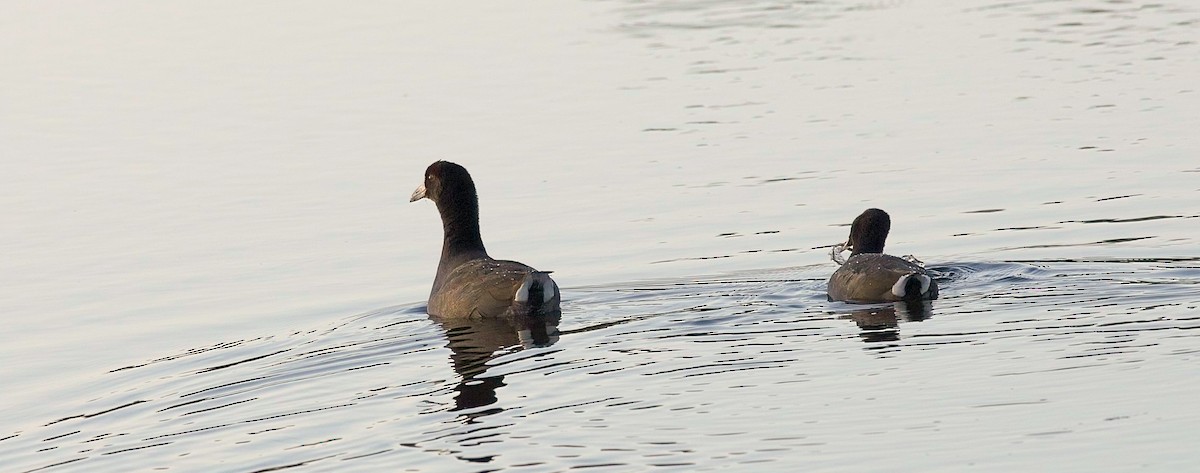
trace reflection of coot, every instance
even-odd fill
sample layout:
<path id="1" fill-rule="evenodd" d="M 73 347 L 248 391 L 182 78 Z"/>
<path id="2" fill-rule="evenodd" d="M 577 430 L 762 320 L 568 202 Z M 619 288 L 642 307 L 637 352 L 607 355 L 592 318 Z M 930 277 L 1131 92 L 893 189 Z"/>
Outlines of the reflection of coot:
<path id="1" fill-rule="evenodd" d="M 866 308 L 853 311 L 843 318 L 851 318 L 863 331 L 860 336 L 866 343 L 898 341 L 899 337 L 899 321 L 920 322 L 931 317 L 931 303 L 927 301 L 912 301 L 910 302 L 897 302 L 889 306 Z"/>
<path id="2" fill-rule="evenodd" d="M 496 390 L 505 385 L 503 376 L 483 376 L 487 368 L 487 362 L 496 356 L 497 352 L 506 349 L 516 349 L 548 346 L 557 342 L 559 335 L 557 328 L 559 317 L 533 318 L 535 317 L 488 319 L 448 319 L 432 317 L 430 318 L 445 330 L 451 352 L 450 357 L 453 369 L 463 379 L 454 389 L 459 392 L 455 397 L 455 411 L 494 404 L 498 401 Z M 471 414 L 472 418 L 499 412 L 499 408 Z"/>
<path id="3" fill-rule="evenodd" d="M 921 301 L 913 301 L 894 303 L 893 306 L 897 311 L 898 317 L 902 320 L 908 322 L 918 322 L 926 320 L 932 316 L 932 303 L 926 299 Z"/>
<path id="4" fill-rule="evenodd" d="M 503 381 L 504 376 L 487 376 L 468 380 L 465 380 L 454 388 L 458 393 L 455 397 L 455 407 L 450 410 L 455 411 L 490 405 L 497 402 L 496 389 L 505 385 Z M 469 419 L 473 419 L 500 412 L 503 409 L 495 408 L 468 415 Z"/>

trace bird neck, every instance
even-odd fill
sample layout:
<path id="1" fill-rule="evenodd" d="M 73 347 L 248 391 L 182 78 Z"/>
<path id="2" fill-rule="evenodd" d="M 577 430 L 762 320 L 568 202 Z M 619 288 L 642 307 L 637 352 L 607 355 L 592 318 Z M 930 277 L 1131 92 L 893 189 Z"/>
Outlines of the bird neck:
<path id="1" fill-rule="evenodd" d="M 856 242 L 853 247 L 854 249 L 851 256 L 861 254 L 873 254 L 883 253 L 884 246 L 882 243 L 870 242 Z"/>
<path id="2" fill-rule="evenodd" d="M 465 257 L 470 258 L 487 255 L 480 232 L 478 206 L 473 194 L 469 199 L 448 203 L 454 205 L 438 205 L 439 211 L 443 224 L 444 237 L 443 242 L 442 261 L 456 260 Z"/>

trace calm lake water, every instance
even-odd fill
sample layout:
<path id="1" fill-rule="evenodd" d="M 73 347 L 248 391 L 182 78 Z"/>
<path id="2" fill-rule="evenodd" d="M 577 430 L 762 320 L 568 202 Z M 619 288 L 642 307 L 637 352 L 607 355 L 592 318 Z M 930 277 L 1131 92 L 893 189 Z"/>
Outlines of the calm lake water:
<path id="1" fill-rule="evenodd" d="M 6 5 L 0 25 L 0 208 L 3 212 L 0 355 L 0 471 L 77 471 L 739 471 L 1187 471 L 1200 462 L 1200 236 L 1200 7 L 1188 2 L 1088 1 L 540 1 L 517 4 L 419 1 L 336 3 L 23 2 Z M 531 346 L 505 323 L 444 324 L 428 319 L 423 308 L 440 249 L 439 217 L 429 202 L 406 203 L 426 166 L 439 158 L 470 168 L 480 190 L 484 237 L 492 254 L 554 271 L 565 297 L 560 336 L 549 346 Z M 850 220 L 868 206 L 892 213 L 891 253 L 917 255 L 939 278 L 942 298 L 922 307 L 830 303 L 824 296 L 831 245 L 845 239 Z"/>

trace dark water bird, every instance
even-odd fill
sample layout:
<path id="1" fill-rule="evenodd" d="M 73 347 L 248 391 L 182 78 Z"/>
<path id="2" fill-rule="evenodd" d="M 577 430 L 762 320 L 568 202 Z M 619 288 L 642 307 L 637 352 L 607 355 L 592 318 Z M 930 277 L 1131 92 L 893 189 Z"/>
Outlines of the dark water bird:
<path id="1" fill-rule="evenodd" d="M 890 216 L 883 210 L 872 208 L 866 210 L 853 221 L 846 246 L 852 253 L 846 261 L 829 279 L 827 289 L 828 296 L 831 301 L 839 301 L 869 303 L 879 302 L 932 300 L 938 297 L 938 285 L 920 265 L 898 257 L 883 254 L 884 244 L 890 228 Z"/>
<path id="2" fill-rule="evenodd" d="M 443 225 L 443 246 L 439 264 L 428 301 L 428 314 L 448 318 L 464 317 L 487 318 L 493 317 L 532 318 L 558 318 L 561 314 L 559 288 L 546 271 L 540 271 L 519 262 L 493 259 L 486 251 L 480 235 L 478 200 L 476 189 L 470 174 L 461 166 L 447 161 L 437 161 L 426 168 L 423 183 L 411 194 L 411 203 L 426 197 L 436 203 Z M 531 322 L 516 320 L 521 325 Z"/>

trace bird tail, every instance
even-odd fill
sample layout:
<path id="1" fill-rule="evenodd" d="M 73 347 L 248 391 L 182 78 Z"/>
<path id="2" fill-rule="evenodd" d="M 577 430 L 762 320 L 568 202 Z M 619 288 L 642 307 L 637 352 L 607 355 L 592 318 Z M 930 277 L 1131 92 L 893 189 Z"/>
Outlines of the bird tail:
<path id="1" fill-rule="evenodd" d="M 526 275 L 524 280 L 514 296 L 514 300 L 523 306 L 524 315 L 536 316 L 545 314 L 551 302 L 559 292 L 556 283 L 549 277 L 550 271 L 532 271 Z"/>
<path id="2" fill-rule="evenodd" d="M 524 346 L 547 346 L 554 343 L 559 335 L 557 327 L 561 315 L 557 300 L 559 293 L 557 285 L 549 276 L 550 271 L 532 271 L 524 278 L 515 295 L 512 311 L 519 328 L 518 333 Z"/>
<path id="3" fill-rule="evenodd" d="M 892 293 L 901 300 L 912 301 L 926 299 L 926 294 L 929 292 L 932 281 L 928 275 L 916 273 L 910 273 L 901 277 L 892 287 Z"/>

